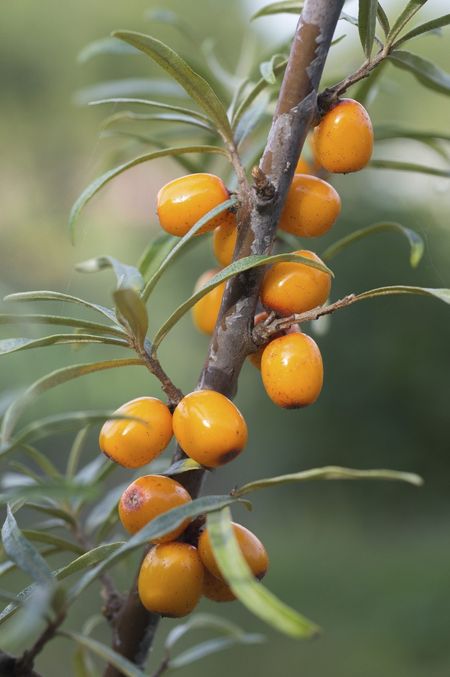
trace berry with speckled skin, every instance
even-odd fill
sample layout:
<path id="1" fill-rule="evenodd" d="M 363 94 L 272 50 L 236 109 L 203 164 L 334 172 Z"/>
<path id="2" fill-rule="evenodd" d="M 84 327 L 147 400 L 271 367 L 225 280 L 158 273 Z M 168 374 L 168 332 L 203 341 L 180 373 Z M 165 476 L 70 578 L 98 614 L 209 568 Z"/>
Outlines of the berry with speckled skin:
<path id="1" fill-rule="evenodd" d="M 303 333 L 284 335 L 272 341 L 268 344 L 263 353 L 261 363 L 261 375 L 266 392 L 272 401 L 279 406 L 285 408 L 299 408 L 307 406 L 315 402 L 319 396 L 323 385 L 323 364 L 320 350 L 312 338 Z"/>
<path id="2" fill-rule="evenodd" d="M 101 429 L 99 437 L 99 445 L 103 453 L 116 463 L 128 468 L 138 468 L 149 463 L 162 453 L 169 443 L 173 433 L 171 412 L 163 402 L 153 397 L 141 397 L 124 404 L 115 413 L 137 418 L 143 421 L 124 419 L 112 419 L 105 422 Z"/>
<path id="3" fill-rule="evenodd" d="M 195 607 L 200 599 L 203 589 L 204 568 L 196 548 L 186 543 L 173 542 L 156 545 L 149 551 L 143 561 L 138 578 L 138 591 L 141 602 L 148 611 L 170 617 L 182 617 L 190 613 Z"/>
<path id="4" fill-rule="evenodd" d="M 124 527 L 129 533 L 134 534 L 156 517 L 174 508 L 184 505 L 192 500 L 187 490 L 179 483 L 171 478 L 159 475 L 145 475 L 132 482 L 122 494 L 118 506 L 120 519 Z M 189 519 L 183 522 L 180 526 L 162 537 L 152 540 L 153 543 L 161 543 L 176 540 L 187 527 L 189 523 Z"/>
<path id="5" fill-rule="evenodd" d="M 195 223 L 208 212 L 229 198 L 228 190 L 222 180 L 217 176 L 206 173 L 195 173 L 178 178 L 168 183 L 160 189 L 157 198 L 157 212 L 161 227 L 170 234 L 181 237 L 186 234 Z M 207 222 L 200 230 L 198 234 L 213 230 L 222 223 L 235 223 L 235 215 L 231 212 L 225 211 Z"/>
<path id="6" fill-rule="evenodd" d="M 327 273 L 302 263 L 290 262 L 281 262 L 272 266 L 265 274 L 261 288 L 260 296 L 263 306 L 282 316 L 305 312 L 323 304 L 328 298 L 331 287 L 331 276 Z M 318 263 L 323 263 L 315 253 L 307 250 L 297 250 L 295 254 L 312 260 Z"/>
<path id="7" fill-rule="evenodd" d="M 293 178 L 279 222 L 280 229 L 300 237 L 318 237 L 329 231 L 340 213 L 341 207 L 341 201 L 338 193 L 330 184 L 317 177 L 304 174 L 295 174 Z"/>
<path id="8" fill-rule="evenodd" d="M 246 422 L 239 410 L 228 398 L 217 392 L 210 390 L 199 390 L 186 395 L 177 406 L 173 415 L 174 434 L 183 451 L 190 457 L 202 465 L 211 468 L 220 466 L 232 460 L 241 453 L 246 444 L 248 435 Z"/>
<path id="9" fill-rule="evenodd" d="M 357 171 L 366 166 L 370 160 L 373 149 L 373 130 L 370 118 L 364 107 L 357 101 L 350 99 L 342 99 L 325 114 L 313 133 L 315 157 L 321 166 L 331 173 L 345 173 Z"/>

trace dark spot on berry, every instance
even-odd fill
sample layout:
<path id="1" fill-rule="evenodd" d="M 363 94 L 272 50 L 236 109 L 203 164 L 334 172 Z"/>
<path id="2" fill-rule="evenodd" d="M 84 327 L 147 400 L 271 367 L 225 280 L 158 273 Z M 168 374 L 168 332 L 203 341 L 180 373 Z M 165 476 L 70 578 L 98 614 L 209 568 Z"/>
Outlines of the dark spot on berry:
<path id="1" fill-rule="evenodd" d="M 125 508 L 132 511 L 137 510 L 142 506 L 143 502 L 143 493 L 138 487 L 134 487 L 126 492 L 124 496 L 123 502 Z"/>
<path id="2" fill-rule="evenodd" d="M 219 458 L 219 465 L 221 465 L 225 464 L 229 462 L 239 455 L 241 449 L 233 449 L 222 454 Z"/>

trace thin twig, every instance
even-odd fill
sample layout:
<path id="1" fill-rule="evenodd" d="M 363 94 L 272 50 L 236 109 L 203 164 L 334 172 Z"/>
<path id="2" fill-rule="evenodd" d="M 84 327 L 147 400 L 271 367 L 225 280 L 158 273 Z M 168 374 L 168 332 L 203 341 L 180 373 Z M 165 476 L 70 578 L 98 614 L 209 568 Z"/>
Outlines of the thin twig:
<path id="1" fill-rule="evenodd" d="M 30 649 L 26 650 L 21 657 L 16 660 L 14 676 L 16 677 L 20 677 L 32 674 L 34 661 L 38 655 L 49 641 L 52 640 L 61 624 L 64 622 L 66 615 L 66 609 L 63 609 L 57 614 L 53 620 L 49 620 L 46 627 Z"/>
<path id="2" fill-rule="evenodd" d="M 175 408 L 175 407 L 183 397 L 183 393 L 175 385 L 163 368 L 158 358 L 153 355 L 147 345 L 140 347 L 134 344 L 133 347 L 141 358 L 142 358 L 149 371 L 160 381 L 162 389 L 168 397 L 169 408 Z"/>

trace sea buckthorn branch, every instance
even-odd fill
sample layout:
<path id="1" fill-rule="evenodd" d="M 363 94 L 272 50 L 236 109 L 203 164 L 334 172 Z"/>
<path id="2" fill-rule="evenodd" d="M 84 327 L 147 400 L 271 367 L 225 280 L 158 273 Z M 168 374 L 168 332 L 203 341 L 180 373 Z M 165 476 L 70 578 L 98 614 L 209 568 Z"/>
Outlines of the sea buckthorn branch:
<path id="1" fill-rule="evenodd" d="M 278 220 L 307 134 L 316 115 L 317 105 L 317 91 L 331 42 L 344 0 L 306 0 L 298 23 L 266 147 L 258 169 L 254 175 L 254 185 L 248 190 L 247 178 L 235 146 L 228 148 L 239 182 L 238 237 L 233 259 L 256 254 L 268 254 L 272 248 Z M 211 389 L 233 398 L 236 392 L 238 379 L 244 360 L 255 348 L 252 335 L 254 317 L 264 270 L 257 268 L 231 278 L 227 285 L 213 336 L 210 343 L 206 360 L 198 384 L 198 389 Z M 113 649 L 138 665 L 142 666 L 154 639 L 160 616 L 147 611 L 141 603 L 134 583 L 117 621 L 113 641 Z M 176 478 L 194 498 L 199 495 L 205 471 L 189 471 Z M 120 672 L 109 664 L 103 677 L 120 677 Z M 184 452 L 178 447 L 173 460 L 185 457 Z M 145 358 L 151 372 L 154 366 Z"/>
<path id="2" fill-rule="evenodd" d="M 173 410 L 181 399 L 183 398 L 183 393 L 175 385 L 163 368 L 158 358 L 151 352 L 151 346 L 146 342 L 144 346 L 140 346 L 135 343 L 133 345 L 134 349 L 143 360 L 149 371 L 160 381 L 162 389 L 168 398 L 168 407 Z"/>
<path id="3" fill-rule="evenodd" d="M 301 313 L 293 314 L 287 317 L 277 317 L 275 313 L 271 313 L 264 321 L 256 325 L 252 334 L 253 341 L 256 347 L 266 344 L 271 337 L 283 330 L 289 329 L 292 325 L 296 325 L 316 320 L 323 316 L 331 314 L 354 303 L 359 300 L 356 294 L 351 294 L 333 303 L 326 306 L 319 306 L 308 311 Z"/>

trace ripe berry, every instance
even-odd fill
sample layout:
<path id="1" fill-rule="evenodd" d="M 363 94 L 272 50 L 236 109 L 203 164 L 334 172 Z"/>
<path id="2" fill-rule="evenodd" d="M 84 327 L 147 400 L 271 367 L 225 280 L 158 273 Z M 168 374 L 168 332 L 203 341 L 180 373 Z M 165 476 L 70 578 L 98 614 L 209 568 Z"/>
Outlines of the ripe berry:
<path id="1" fill-rule="evenodd" d="M 296 333 L 283 336 L 271 341 L 264 350 L 261 363 L 261 375 L 266 392 L 272 401 L 279 406 L 286 408 L 300 408 L 311 404 L 316 401 L 321 391 L 323 382 L 323 365 L 320 351 L 314 340 L 303 333 Z"/>
<path id="2" fill-rule="evenodd" d="M 123 526 L 129 533 L 134 534 L 156 517 L 172 509 L 188 503 L 192 500 L 190 495 L 183 486 L 171 478 L 159 475 L 145 475 L 132 482 L 123 493 L 119 502 L 119 516 Z M 162 537 L 153 540 L 154 543 L 163 543 L 177 539 L 189 524 L 189 520 L 186 521 L 176 529 Z"/>
<path id="3" fill-rule="evenodd" d="M 251 353 L 248 357 L 249 360 L 256 368 L 261 369 L 261 362 L 262 354 L 267 344 L 265 344 L 259 348 L 253 353 Z M 295 333 L 300 332 L 300 327 L 296 324 L 292 324 L 287 330 L 283 330 L 272 335 L 270 339 L 271 340 L 287 333 Z M 255 316 L 254 323 L 255 326 L 261 322 L 265 321 L 268 317 L 268 313 L 264 311 L 264 312 L 259 313 Z"/>
<path id="4" fill-rule="evenodd" d="M 304 174 L 295 174 L 278 224 L 281 229 L 285 231 L 301 237 L 316 237 L 324 234 L 332 227 L 341 210 L 341 201 L 338 193 L 330 184 L 317 177 Z"/>
<path id="5" fill-rule="evenodd" d="M 238 542 L 241 551 L 249 567 L 256 578 L 262 579 L 266 573 L 269 565 L 269 560 L 267 552 L 264 546 L 258 538 L 248 529 L 237 523 L 233 523 L 234 534 Z M 202 563 L 213 576 L 222 581 L 224 580 L 216 561 L 211 546 L 209 535 L 206 528 L 201 534 L 198 543 L 198 550 Z"/>
<path id="6" fill-rule="evenodd" d="M 204 570 L 203 595 L 212 601 L 221 602 L 235 601 L 236 597 L 228 585 L 222 580 L 220 580 L 214 576 L 206 568 Z"/>
<path id="7" fill-rule="evenodd" d="M 99 444 L 102 452 L 116 463 L 128 468 L 137 468 L 149 463 L 162 453 L 169 443 L 173 435 L 172 422 L 172 416 L 167 406 L 157 398 L 151 397 L 141 397 L 124 404 L 114 413 L 142 419 L 145 423 L 138 421 L 123 419 L 113 419 L 106 421 L 100 431 Z"/>
<path id="8" fill-rule="evenodd" d="M 224 281 L 202 297 L 192 308 L 192 316 L 194 324 L 199 331 L 209 335 L 213 333 L 219 312 L 226 283 Z M 194 292 L 199 290 L 220 270 L 216 269 L 211 269 L 202 274 L 195 285 Z"/>
<path id="9" fill-rule="evenodd" d="M 181 617 L 190 613 L 196 606 L 202 594 L 204 569 L 197 550 L 194 546 L 184 543 L 172 542 L 157 545 L 149 551 L 142 563 L 138 579 L 138 591 L 140 599 L 144 607 L 151 612 L 170 617 Z"/>
<path id="10" fill-rule="evenodd" d="M 213 239 L 213 248 L 214 254 L 218 262 L 224 267 L 229 265 L 232 261 L 232 260 L 237 238 L 237 229 L 236 224 L 224 222 L 214 230 Z"/>
<path id="11" fill-rule="evenodd" d="M 226 396 L 211 390 L 199 390 L 186 395 L 177 406 L 173 415 L 174 434 L 183 451 L 190 457 L 202 465 L 209 467 L 218 467 L 234 459 L 243 449 L 247 441 L 247 428 L 244 418 L 236 406 Z"/>
<path id="12" fill-rule="evenodd" d="M 314 131 L 314 143 L 315 155 L 320 165 L 330 172 L 343 173 L 358 171 L 367 165 L 371 157 L 373 149 L 373 130 L 370 118 L 364 107 L 357 101 L 350 99 L 342 99 L 324 115 L 319 124 Z"/>
<path id="13" fill-rule="evenodd" d="M 300 157 L 296 166 L 295 173 L 296 174 L 313 174 L 313 170 L 309 162 L 302 157 Z"/>
<path id="14" fill-rule="evenodd" d="M 209 211 L 229 198 L 228 190 L 222 180 L 217 176 L 206 173 L 199 173 L 183 176 L 168 183 L 159 190 L 157 198 L 157 211 L 161 227 L 172 235 L 181 236 L 185 235 L 196 222 Z M 210 220 L 200 229 L 199 234 L 212 230 L 223 222 L 234 223 L 236 217 L 230 212 L 224 212 Z"/>
<path id="15" fill-rule="evenodd" d="M 321 305 L 327 300 L 331 287 L 331 278 L 329 274 L 302 263 L 290 262 L 281 262 L 272 266 L 265 274 L 261 288 L 261 301 L 264 306 L 282 316 L 287 316 L 293 313 L 301 313 Z M 298 250 L 295 254 L 308 258 L 319 263 L 323 263 L 315 253 L 307 250 Z"/>

